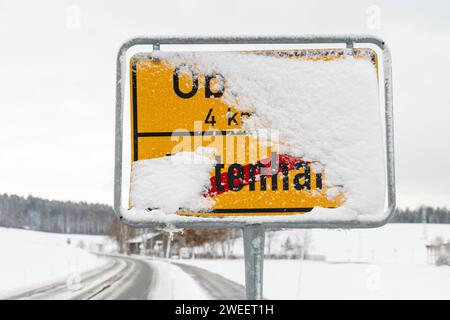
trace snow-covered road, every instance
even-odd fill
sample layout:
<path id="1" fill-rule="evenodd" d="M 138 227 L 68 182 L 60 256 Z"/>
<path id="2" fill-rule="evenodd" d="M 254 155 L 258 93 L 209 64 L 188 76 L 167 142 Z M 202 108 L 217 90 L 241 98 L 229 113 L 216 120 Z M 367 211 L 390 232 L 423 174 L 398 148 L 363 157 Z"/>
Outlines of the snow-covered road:
<path id="1" fill-rule="evenodd" d="M 2 262 L 0 269 L 0 299 L 188 299 L 234 299 L 243 297 L 242 287 L 225 278 L 194 267 L 183 267 L 169 261 L 147 257 L 104 254 L 92 254 L 86 250 L 93 251 L 101 249 L 105 252 L 110 252 L 116 249 L 106 237 L 80 235 L 58 234 L 0 227 L 0 255 Z"/>
<path id="2" fill-rule="evenodd" d="M 102 257 L 108 262 L 98 267 L 83 272 L 76 278 L 62 278 L 43 284 L 21 289 L 2 296 L 1 299 L 37 299 L 41 300 L 54 299 L 86 300 L 84 299 L 107 300 L 186 299 L 204 300 L 209 299 L 244 299 L 244 287 L 221 276 L 197 267 L 173 263 L 169 261 L 146 259 L 136 256 L 106 255 Z"/>
<path id="3" fill-rule="evenodd" d="M 7 299 L 74 299 L 78 300 L 85 299 L 147 299 L 151 285 L 153 274 L 153 270 L 148 263 L 134 258 L 119 256 L 108 256 L 108 262 L 100 267 L 83 272 L 78 276 L 54 280 L 48 284 L 21 289 L 13 294 L 3 297 Z"/>

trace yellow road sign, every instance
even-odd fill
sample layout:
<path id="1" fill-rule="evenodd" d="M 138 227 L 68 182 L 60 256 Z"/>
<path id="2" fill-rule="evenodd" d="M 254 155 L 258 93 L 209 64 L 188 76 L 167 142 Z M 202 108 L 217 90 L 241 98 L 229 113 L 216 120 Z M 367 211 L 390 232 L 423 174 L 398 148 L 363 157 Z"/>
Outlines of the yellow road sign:
<path id="1" fill-rule="evenodd" d="M 339 207 L 346 201 L 343 192 L 331 195 L 327 192 L 326 173 L 318 170 L 316 163 L 304 161 L 288 154 L 281 154 L 277 151 L 276 143 L 269 144 L 260 142 L 258 135 L 245 129 L 243 120 L 252 116 L 252 111 L 229 104 L 223 98 L 227 80 L 219 73 L 205 74 L 197 69 L 194 62 L 175 63 L 150 54 L 142 53 L 134 56 L 131 60 L 131 129 L 132 161 L 136 161 L 169 156 L 181 151 L 194 151 L 201 147 L 213 148 L 218 161 L 211 173 L 209 191 L 204 195 L 210 197 L 216 202 L 209 212 L 191 212 L 181 209 L 178 215 L 211 216 L 255 215 L 283 215 L 305 213 L 317 206 L 329 208 Z M 342 58 L 345 53 L 342 49 L 314 50 L 254 51 L 245 54 L 256 54 L 275 55 L 283 59 L 310 59 L 327 61 Z M 367 49 L 354 49 L 354 58 L 371 59 L 376 63 L 376 53 Z"/>

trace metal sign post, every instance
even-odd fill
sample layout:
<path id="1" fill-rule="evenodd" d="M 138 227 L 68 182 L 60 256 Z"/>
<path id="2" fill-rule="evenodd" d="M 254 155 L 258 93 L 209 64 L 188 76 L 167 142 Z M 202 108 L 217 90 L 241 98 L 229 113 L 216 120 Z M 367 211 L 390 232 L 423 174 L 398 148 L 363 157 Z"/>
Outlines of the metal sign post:
<path id="1" fill-rule="evenodd" d="M 246 298 L 250 300 L 259 300 L 263 299 L 263 273 L 264 253 L 265 233 L 265 229 L 263 225 L 257 224 L 259 225 L 249 225 L 243 228 L 244 253 L 245 263 L 245 276 Z"/>
<path id="2" fill-rule="evenodd" d="M 115 213 L 124 223 L 135 227 L 150 228 L 237 228 L 243 229 L 246 293 L 247 299 L 263 299 L 263 272 L 265 228 L 372 228 L 384 225 L 394 214 L 396 206 L 393 127 L 392 77 L 390 52 L 384 41 L 374 36 L 339 36 L 260 37 L 256 37 L 146 38 L 136 38 L 124 43 L 118 52 L 116 90 L 114 205 Z M 198 130 L 190 125 L 196 121 L 201 120 L 206 124 L 211 122 L 202 120 L 201 115 L 211 114 L 211 110 L 222 114 L 236 111 L 219 99 L 214 99 L 216 92 L 200 92 L 202 85 L 198 86 L 199 81 L 205 82 L 204 87 L 209 86 L 213 75 L 201 75 L 197 78 L 192 70 L 192 89 L 180 92 L 177 69 L 164 61 L 164 55 L 152 55 L 157 51 L 162 51 L 166 45 L 226 45 L 289 45 L 332 44 L 334 49 L 317 49 L 313 56 L 325 56 L 329 60 L 350 52 L 351 56 L 363 58 L 362 52 L 374 51 L 360 45 L 369 45 L 379 51 L 370 57 L 374 63 L 384 104 L 385 174 L 387 202 L 377 215 L 363 212 L 357 216 L 330 217 L 326 219 L 316 215 L 308 215 L 307 219 L 292 218 L 293 215 L 301 215 L 318 206 L 330 208 L 339 207 L 343 201 L 326 198 L 321 176 L 311 174 L 308 179 L 311 183 L 310 188 L 320 189 L 322 196 L 314 198 L 303 192 L 301 201 L 293 197 L 288 182 L 283 190 L 274 188 L 278 197 L 268 197 L 259 191 L 267 190 L 265 186 L 251 192 L 241 186 L 239 196 L 220 187 L 222 174 L 233 174 L 233 167 L 244 172 L 244 167 L 255 163 L 234 163 L 234 167 L 222 164 L 215 177 L 216 194 L 222 193 L 221 205 L 206 212 L 194 212 L 186 211 L 172 215 L 169 219 L 162 215 L 154 216 L 150 209 L 137 215 L 130 208 L 129 200 L 123 190 L 130 189 L 130 179 L 122 175 L 130 168 L 130 159 L 123 155 L 124 144 L 131 143 L 131 162 L 170 156 L 170 138 L 176 128 L 189 129 L 178 136 L 197 137 L 206 136 L 209 128 Z M 218 121 L 213 134 L 226 136 L 230 133 L 243 136 L 247 134 L 241 125 L 230 126 L 224 122 L 225 117 L 217 117 Z M 130 83 L 130 116 L 124 117 L 127 77 Z M 132 47 L 149 46 L 152 52 L 136 52 L 133 57 L 128 55 Z M 282 160 L 288 162 L 297 169 L 305 164 L 294 161 L 301 161 L 288 155 Z M 297 58 L 311 55 L 311 49 L 297 49 Z M 258 220 L 254 216 L 262 213 L 267 216 L 278 215 L 277 219 Z M 131 129 L 131 136 L 124 129 L 124 118 Z M 249 114 L 242 109 L 240 114 Z"/>

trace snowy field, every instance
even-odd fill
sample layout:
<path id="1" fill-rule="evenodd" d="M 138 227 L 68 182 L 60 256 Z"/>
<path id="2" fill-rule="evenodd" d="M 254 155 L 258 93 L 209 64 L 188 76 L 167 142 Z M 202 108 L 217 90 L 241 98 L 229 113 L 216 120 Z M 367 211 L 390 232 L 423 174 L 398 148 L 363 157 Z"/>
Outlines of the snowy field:
<path id="1" fill-rule="evenodd" d="M 86 250 L 98 251 L 100 243 L 106 250 L 109 244 L 105 237 L 97 236 L 58 234 L 24 230 L 9 228 L 0 228 L 0 254 L 1 258 L 0 275 L 0 295 L 7 293 L 19 288 L 37 285 L 57 279 L 66 279 L 68 282 L 73 277 L 85 270 L 97 267 L 105 263 L 105 260 L 87 252 Z"/>
<path id="2" fill-rule="evenodd" d="M 288 237 L 293 244 L 305 237 L 309 243 L 309 253 L 324 258 L 324 261 L 276 260 L 266 260 L 265 265 L 264 291 L 266 298 L 277 299 L 450 299 L 450 266 L 438 266 L 428 264 L 425 245 L 437 237 L 450 238 L 450 225 L 427 225 L 425 230 L 421 224 L 390 224 L 378 229 L 345 231 L 331 230 L 310 230 L 306 232 L 301 230 L 289 230 L 267 234 L 272 251 L 280 250 Z M 184 263 L 192 264 L 222 275 L 229 279 L 244 284 L 243 259 L 236 260 L 183 260 Z M 238 251 L 242 244 L 237 240 L 234 246 Z"/>

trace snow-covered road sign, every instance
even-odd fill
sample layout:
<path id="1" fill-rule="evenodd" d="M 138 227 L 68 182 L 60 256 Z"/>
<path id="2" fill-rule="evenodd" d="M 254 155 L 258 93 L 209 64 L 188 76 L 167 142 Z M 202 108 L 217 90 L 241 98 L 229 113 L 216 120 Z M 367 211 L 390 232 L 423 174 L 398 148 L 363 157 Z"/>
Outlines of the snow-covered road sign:
<path id="1" fill-rule="evenodd" d="M 178 57 L 175 62 L 157 53 L 140 53 L 133 56 L 130 63 L 131 79 L 131 117 L 132 157 L 133 161 L 173 156 L 176 152 L 194 152 L 200 148 L 207 148 L 218 160 L 211 169 L 209 181 L 205 195 L 213 200 L 214 204 L 208 210 L 194 211 L 188 208 L 180 208 L 177 214 L 195 216 L 277 215 L 286 215 L 310 212 L 314 207 L 335 208 L 343 204 L 345 199 L 344 193 L 338 191 L 330 197 L 330 188 L 325 181 L 326 173 L 319 170 L 320 166 L 313 161 L 306 161 L 294 155 L 279 153 L 278 141 L 265 141 L 277 139 L 275 128 L 259 127 L 256 131 L 248 130 L 243 123 L 252 119 L 254 112 L 244 106 L 237 106 L 226 101 L 224 94 L 231 89 L 227 84 L 227 78 L 218 70 L 213 74 L 206 74 L 198 69 L 195 59 Z M 263 55 L 289 60 L 305 60 L 329 62 L 343 59 L 346 54 L 345 50 L 328 49 L 324 50 L 257 51 L 242 53 L 249 55 Z M 364 59 L 376 61 L 376 53 L 370 50 L 354 50 L 352 59 Z M 169 186 L 176 183 L 173 176 L 168 176 L 166 183 Z M 133 184 L 131 188 L 140 188 Z M 185 170 L 191 170 L 189 165 Z"/>
<path id="2" fill-rule="evenodd" d="M 383 42 L 373 38 L 313 38 L 172 39 L 136 39 L 124 45 L 119 53 L 118 65 L 116 139 L 115 211 L 133 225 L 217 226 L 240 226 L 250 222 L 261 222 L 269 225 L 301 227 L 340 226 L 367 226 L 384 223 L 395 207 L 393 166 L 392 121 L 389 53 Z M 328 49 L 290 49 L 212 52 L 177 52 L 160 50 L 160 44 L 217 44 L 312 43 L 345 43 Z M 129 141 L 131 174 L 128 178 L 122 170 L 124 164 L 123 143 Z M 135 52 L 127 57 L 128 48 L 138 44 L 153 45 L 153 51 Z M 123 108 L 127 80 L 129 84 L 130 108 Z M 385 120 L 381 120 L 379 99 L 385 102 Z M 354 48 L 355 43 L 375 44 L 379 50 L 364 46 Z M 386 141 L 381 140 L 384 126 Z M 378 64 L 380 53 L 384 63 Z M 293 217 L 268 217 L 288 215 Z"/>

